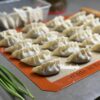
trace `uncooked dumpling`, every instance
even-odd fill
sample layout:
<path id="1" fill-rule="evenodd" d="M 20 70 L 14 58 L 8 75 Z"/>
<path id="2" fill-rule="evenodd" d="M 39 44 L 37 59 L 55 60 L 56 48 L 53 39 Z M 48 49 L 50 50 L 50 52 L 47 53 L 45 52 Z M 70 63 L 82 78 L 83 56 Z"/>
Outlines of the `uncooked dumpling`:
<path id="1" fill-rule="evenodd" d="M 95 44 L 100 43 L 100 35 L 98 34 L 93 34 L 93 35 L 89 37 L 82 42 L 81 46 L 85 47 L 90 45 L 94 45 Z"/>
<path id="2" fill-rule="evenodd" d="M 93 28 L 99 25 L 100 25 L 100 19 L 98 18 L 88 21 L 81 26 L 84 28 L 84 29 L 88 27 L 92 29 Z"/>
<path id="3" fill-rule="evenodd" d="M 57 36 L 58 32 L 52 31 L 51 32 L 47 32 L 49 33 L 44 35 L 39 36 L 35 41 L 34 39 L 34 43 L 40 44 L 44 44 L 43 43 L 55 40 L 59 37 Z"/>
<path id="4" fill-rule="evenodd" d="M 96 25 L 98 26 L 93 27 L 93 33 L 99 33 L 100 35 L 100 25 Z"/>
<path id="5" fill-rule="evenodd" d="M 44 35 L 48 33 L 49 31 L 49 29 L 45 26 L 39 26 L 41 27 L 36 27 L 34 30 L 34 28 L 29 31 L 26 35 L 26 38 L 36 38 L 42 35 Z"/>
<path id="6" fill-rule="evenodd" d="M 82 12 L 79 12 L 70 17 L 70 19 L 74 25 L 81 25 L 84 21 L 86 18 L 86 12 L 84 11 L 80 11 Z"/>
<path id="7" fill-rule="evenodd" d="M 6 31 L 0 32 L 0 40 L 8 37 L 9 36 L 15 36 L 15 38 L 18 34 L 16 30 L 8 30 Z"/>
<path id="8" fill-rule="evenodd" d="M 47 76 L 58 74 L 60 71 L 60 67 L 61 65 L 59 60 L 58 59 L 54 59 L 54 60 L 49 61 L 43 64 L 32 69 L 32 72 L 38 74 L 38 75 Z"/>
<path id="9" fill-rule="evenodd" d="M 22 30 L 22 32 L 23 32 L 27 33 L 28 32 L 32 29 L 34 29 L 41 26 L 45 26 L 45 24 L 41 22 L 37 22 L 39 23 L 35 22 L 30 24 L 29 24 L 25 26 Z"/>
<path id="10" fill-rule="evenodd" d="M 63 37 L 63 36 L 53 41 L 48 42 L 43 45 L 42 48 L 44 49 L 48 49 L 52 51 L 53 50 L 57 48 L 58 47 L 63 46 L 68 44 L 68 38 L 67 37 Z"/>
<path id="11" fill-rule="evenodd" d="M 100 42 L 98 43 L 94 45 L 93 44 L 92 51 L 99 52 L 100 52 Z"/>
<path id="12" fill-rule="evenodd" d="M 34 56 L 28 57 L 21 60 L 21 62 L 25 63 L 26 64 L 31 65 L 35 67 L 36 66 L 38 66 L 42 64 L 51 59 L 51 55 L 50 51 L 46 50 L 41 52 L 40 53 Z"/>
<path id="13" fill-rule="evenodd" d="M 83 64 L 88 62 L 92 59 L 90 50 L 86 48 L 83 48 L 79 51 L 74 53 L 67 58 L 67 62 L 70 63 L 68 62 L 78 64 Z"/>
<path id="14" fill-rule="evenodd" d="M 20 49 L 32 47 L 32 42 L 34 42 L 30 39 L 26 39 L 22 40 L 22 41 L 15 44 L 5 49 L 5 51 L 11 53 L 15 51 L 16 50 L 20 50 Z"/>
<path id="15" fill-rule="evenodd" d="M 30 56 L 33 56 L 40 53 L 40 50 L 39 45 L 32 45 L 31 47 L 25 48 L 18 50 L 14 51 L 12 54 L 13 57 L 19 59 L 23 59 Z"/>
<path id="16" fill-rule="evenodd" d="M 77 42 L 69 42 L 68 45 L 59 47 L 53 51 L 53 55 L 57 56 L 66 57 L 71 55 L 72 53 L 77 52 L 80 50 L 79 45 L 78 46 Z"/>
<path id="17" fill-rule="evenodd" d="M 72 28 L 65 29 L 62 33 L 63 35 L 69 37 L 76 34 L 76 33 L 80 33 L 83 29 L 79 27 L 70 27 Z"/>
<path id="18" fill-rule="evenodd" d="M 29 23 L 28 22 L 27 14 L 26 11 L 25 11 L 22 9 L 20 9 L 14 8 L 14 11 L 18 14 L 20 18 L 23 22 L 25 24 Z"/>
<path id="19" fill-rule="evenodd" d="M 21 41 L 22 39 L 21 38 L 13 37 L 9 36 L 11 37 L 8 37 L 4 39 L 3 38 L 0 42 L 0 46 L 8 47 L 13 45 Z"/>
<path id="20" fill-rule="evenodd" d="M 60 25 L 57 26 L 53 29 L 59 32 L 63 32 L 65 29 L 69 29 L 69 28 L 73 27 L 73 25 L 70 20 L 66 20 L 65 22 Z"/>
<path id="21" fill-rule="evenodd" d="M 63 16 L 60 16 L 56 17 L 45 24 L 50 28 L 53 28 L 62 24 L 63 22 L 64 24 L 64 17 Z"/>
<path id="22" fill-rule="evenodd" d="M 92 32 L 91 29 L 87 29 L 85 30 L 79 31 L 81 32 L 74 35 L 72 35 L 69 39 L 72 41 L 82 42 L 83 41 L 89 37 L 92 36 Z"/>

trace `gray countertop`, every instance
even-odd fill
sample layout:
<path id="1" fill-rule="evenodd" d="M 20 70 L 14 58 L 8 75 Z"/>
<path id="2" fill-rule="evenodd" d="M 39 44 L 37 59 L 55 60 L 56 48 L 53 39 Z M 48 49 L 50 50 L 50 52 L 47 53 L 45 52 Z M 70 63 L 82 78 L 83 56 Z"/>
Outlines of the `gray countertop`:
<path id="1" fill-rule="evenodd" d="M 34 95 L 36 98 L 36 100 L 95 100 L 93 99 L 97 97 L 100 96 L 100 72 L 98 72 L 78 82 L 66 88 L 65 88 L 58 92 L 48 92 L 40 90 L 35 84 L 34 84 L 22 73 L 10 62 L 1 54 L 0 55 L 0 64 L 4 65 L 9 70 L 17 76 L 24 84 L 28 86 L 28 87 Z M 100 0 L 69 0 L 68 2 L 68 6 L 66 14 L 72 13 L 78 10 L 82 6 L 89 6 L 96 9 L 100 10 L 99 4 L 100 6 Z M 12 97 L 7 93 L 0 87 L 0 100 L 14 100 L 16 99 Z M 49 16 L 49 18 L 50 18 L 55 16 Z M 26 100 L 30 100 L 28 97 Z"/>

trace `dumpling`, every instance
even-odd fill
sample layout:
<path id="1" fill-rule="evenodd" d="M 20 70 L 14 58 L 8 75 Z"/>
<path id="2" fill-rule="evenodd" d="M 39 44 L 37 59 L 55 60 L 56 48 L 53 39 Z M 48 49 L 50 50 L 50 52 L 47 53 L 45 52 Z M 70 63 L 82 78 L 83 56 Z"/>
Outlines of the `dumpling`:
<path id="1" fill-rule="evenodd" d="M 99 52 L 100 52 L 100 42 L 98 43 L 94 45 L 93 44 L 92 51 Z"/>
<path id="2" fill-rule="evenodd" d="M 80 50 L 79 46 L 77 42 L 69 42 L 68 45 L 59 47 L 53 51 L 53 55 L 57 56 L 66 57 L 70 56 L 72 53 L 77 52 Z"/>
<path id="3" fill-rule="evenodd" d="M 68 44 L 68 38 L 67 37 L 63 37 L 63 36 L 53 41 L 50 41 L 46 43 L 42 46 L 42 49 L 48 49 L 52 51 L 53 50 L 57 48 L 58 47 L 63 46 Z"/>
<path id="4" fill-rule="evenodd" d="M 41 22 L 37 22 L 39 23 L 35 22 L 30 24 L 29 24 L 25 26 L 22 30 L 22 32 L 23 32 L 27 33 L 28 32 L 32 29 L 34 29 L 41 26 L 45 26 L 45 24 Z"/>
<path id="5" fill-rule="evenodd" d="M 11 15 L 7 15 L 6 18 L 7 18 L 7 22 L 9 26 L 9 28 L 14 29 L 16 28 L 16 25 L 14 20 Z"/>
<path id="6" fill-rule="evenodd" d="M 38 75 L 47 76 L 58 74 L 60 71 L 60 67 L 61 65 L 59 60 L 58 59 L 54 59 L 54 60 L 49 61 L 43 64 L 32 69 L 32 72 L 38 74 Z"/>
<path id="7" fill-rule="evenodd" d="M 80 48 L 80 51 L 74 53 L 67 58 L 67 63 L 69 63 L 82 64 L 87 63 L 92 59 L 90 50 L 86 48 L 82 48 L 81 50 Z"/>
<path id="8" fill-rule="evenodd" d="M 99 24 L 100 26 L 100 19 L 98 18 L 88 21 L 81 26 L 84 28 L 84 29 L 88 27 L 91 29 L 94 27 L 98 26 Z"/>
<path id="9" fill-rule="evenodd" d="M 87 46 L 96 44 L 100 42 L 100 35 L 98 34 L 93 34 L 93 35 L 89 37 L 82 42 L 81 46 L 86 47 Z"/>
<path id="10" fill-rule="evenodd" d="M 7 48 L 5 48 L 5 51 L 11 53 L 15 51 L 16 50 L 20 50 L 20 49 L 32 47 L 32 42 L 34 42 L 30 39 L 26 39 L 22 40 L 22 41 L 15 44 Z"/>
<path id="11" fill-rule="evenodd" d="M 83 24 L 93 20 L 95 19 L 95 15 L 94 14 L 91 14 L 87 15 L 83 23 Z"/>
<path id="12" fill-rule="evenodd" d="M 60 16 L 56 17 L 45 24 L 50 28 L 53 28 L 60 25 L 64 22 L 64 17 L 63 16 Z"/>
<path id="13" fill-rule="evenodd" d="M 39 45 L 32 45 L 31 47 L 25 48 L 18 50 L 14 51 L 12 54 L 13 57 L 19 59 L 23 59 L 30 56 L 33 56 L 40 53 L 40 50 Z"/>
<path id="14" fill-rule="evenodd" d="M 88 37 L 92 36 L 92 30 L 91 29 L 88 29 L 80 31 L 80 33 L 75 34 L 70 37 L 69 40 L 74 41 L 81 42 L 88 38 Z"/>
<path id="15" fill-rule="evenodd" d="M 23 38 L 12 37 L 10 36 L 6 38 L 1 40 L 0 42 L 0 46 L 8 47 L 13 45 L 21 41 L 22 39 Z"/>
<path id="16" fill-rule="evenodd" d="M 7 16 L 7 13 L 6 12 L 2 13 L 2 16 L 0 18 L 0 26 L 4 29 L 9 29 L 9 27 L 6 16 Z"/>
<path id="17" fill-rule="evenodd" d="M 62 32 L 63 35 L 69 37 L 76 34 L 76 33 L 80 33 L 83 29 L 79 27 L 75 27 L 77 26 L 66 29 Z"/>
<path id="18" fill-rule="evenodd" d="M 49 31 L 49 29 L 45 26 L 42 27 L 41 25 L 40 27 L 36 27 L 34 30 L 34 28 L 29 31 L 26 35 L 26 38 L 36 38 L 42 35 L 44 35 L 48 33 Z"/>
<path id="19" fill-rule="evenodd" d="M 34 39 L 34 43 L 40 44 L 40 45 L 46 42 L 52 41 L 57 39 L 58 38 L 57 33 L 58 35 L 58 32 L 52 31 L 51 32 L 47 32 L 49 33 L 44 35 L 39 36 L 35 41 Z"/>
<path id="20" fill-rule="evenodd" d="M 28 20 L 26 11 L 25 11 L 22 9 L 20 9 L 14 8 L 14 11 L 18 14 L 24 25 L 28 23 Z"/>
<path id="21" fill-rule="evenodd" d="M 99 33 L 100 35 L 100 25 L 96 25 L 98 26 L 93 27 L 93 33 Z"/>
<path id="22" fill-rule="evenodd" d="M 43 51 L 36 55 L 22 59 L 21 62 L 25 63 L 26 64 L 31 65 L 35 67 L 36 66 L 38 66 L 51 59 L 51 55 L 50 51 L 46 50 L 44 51 Z"/>
<path id="23" fill-rule="evenodd" d="M 15 36 L 15 38 L 18 34 L 16 30 L 8 30 L 6 31 L 0 32 L 0 40 L 8 37 L 9 36 Z"/>
<path id="24" fill-rule="evenodd" d="M 73 27 L 73 25 L 70 20 L 66 20 L 65 22 L 60 25 L 57 26 L 53 29 L 59 32 L 61 32 L 66 29 L 68 29 L 72 27 Z"/>
<path id="25" fill-rule="evenodd" d="M 79 12 L 70 17 L 70 19 L 74 25 L 81 25 L 84 21 L 86 18 L 86 12 L 84 11 L 80 11 L 82 12 Z"/>

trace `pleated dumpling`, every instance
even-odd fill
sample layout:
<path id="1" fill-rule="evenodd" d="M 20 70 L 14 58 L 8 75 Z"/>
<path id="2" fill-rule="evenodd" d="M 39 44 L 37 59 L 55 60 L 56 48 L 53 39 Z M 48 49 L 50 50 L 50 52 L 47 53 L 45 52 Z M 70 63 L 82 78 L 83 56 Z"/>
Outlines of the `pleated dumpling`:
<path id="1" fill-rule="evenodd" d="M 66 57 L 70 56 L 72 53 L 77 52 L 80 50 L 79 46 L 77 42 L 69 42 L 68 45 L 59 47 L 53 51 L 53 55 L 57 56 Z"/>
<path id="2" fill-rule="evenodd" d="M 31 47 L 25 48 L 18 50 L 14 51 L 12 54 L 13 57 L 19 59 L 23 59 L 30 56 L 33 56 L 40 53 L 40 50 L 39 45 L 32 45 Z"/>
<path id="3" fill-rule="evenodd" d="M 55 40 L 58 38 L 58 32 L 52 31 L 51 32 L 47 32 L 49 33 L 44 35 L 39 36 L 35 41 L 34 39 L 34 43 L 40 44 L 44 44 L 43 43 Z"/>
<path id="4" fill-rule="evenodd" d="M 15 44 L 7 48 L 5 48 L 5 51 L 11 53 L 15 51 L 16 50 L 20 50 L 20 49 L 32 47 L 32 42 L 34 42 L 30 39 L 26 39 L 22 40 L 22 41 Z"/>
<path id="5" fill-rule="evenodd" d="M 17 13 L 24 25 L 28 23 L 28 19 L 26 11 L 25 11 L 22 9 L 13 8 L 15 9 L 13 10 Z"/>
<path id="6" fill-rule="evenodd" d="M 71 22 L 71 20 L 67 19 L 68 20 L 64 20 L 66 21 L 64 22 L 60 25 L 57 26 L 53 29 L 59 32 L 61 32 L 66 29 L 68 29 L 74 26 L 73 25 Z"/>
<path id="7" fill-rule="evenodd" d="M 81 64 L 88 63 L 92 58 L 90 50 L 87 48 L 84 48 L 80 49 L 80 51 L 74 53 L 67 58 L 67 62 L 69 63 L 70 61 L 70 63 Z"/>
<path id="8" fill-rule="evenodd" d="M 59 60 L 58 59 L 54 59 L 54 60 L 49 61 L 39 66 L 33 68 L 32 71 L 32 72 L 37 74 L 40 75 L 45 76 L 49 76 L 57 74 L 60 72 L 60 67 L 61 65 Z"/>
<path id="9" fill-rule="evenodd" d="M 17 36 L 18 32 L 17 34 L 17 31 L 12 29 L 13 30 L 9 30 L 1 32 L 0 33 L 0 40 L 8 37 L 9 36 Z"/>
<path id="10" fill-rule="evenodd" d="M 34 29 L 41 26 L 45 26 L 45 24 L 41 22 L 36 22 L 29 24 L 25 26 L 22 30 L 22 32 L 28 33 L 26 32 L 28 32 L 32 29 Z"/>
<path id="11" fill-rule="evenodd" d="M 11 37 L 12 36 L 8 37 L 4 39 L 3 38 L 0 42 L 0 46 L 8 47 L 13 45 L 21 41 L 22 39 L 23 38 Z"/>
<path id="12" fill-rule="evenodd" d="M 93 34 L 93 35 L 89 37 L 82 42 L 81 46 L 86 47 L 87 46 L 96 44 L 100 42 L 100 35 L 98 34 Z"/>
<path id="13" fill-rule="evenodd" d="M 86 18 L 86 12 L 84 11 L 80 11 L 82 12 L 79 12 L 70 17 L 70 19 L 74 25 L 81 25 L 84 21 Z"/>
<path id="14" fill-rule="evenodd" d="M 64 22 L 64 17 L 63 16 L 59 16 L 57 17 L 56 17 L 53 19 L 47 22 L 46 24 L 49 28 L 53 28 L 60 25 Z"/>
<path id="15" fill-rule="evenodd" d="M 89 37 L 92 36 L 92 30 L 91 29 L 88 29 L 80 31 L 80 33 L 75 34 L 70 37 L 69 39 L 72 41 L 82 42 L 83 41 Z"/>
<path id="16" fill-rule="evenodd" d="M 44 35 L 48 33 L 49 31 L 49 29 L 45 26 L 39 26 L 41 27 L 36 27 L 34 30 L 34 28 L 29 31 L 26 35 L 26 38 L 36 38 L 42 35 Z"/>
<path id="17" fill-rule="evenodd" d="M 100 25 L 96 25 L 98 26 L 93 27 L 93 33 L 97 33 L 100 34 Z"/>
<path id="18" fill-rule="evenodd" d="M 36 67 L 34 66 L 38 66 L 42 64 L 51 59 L 51 52 L 47 50 L 41 52 L 40 53 L 35 55 L 35 56 L 28 57 L 21 60 L 22 63 L 23 61 L 23 63 Z"/>
<path id="19" fill-rule="evenodd" d="M 84 22 L 85 23 L 81 26 L 84 28 L 87 28 L 88 27 L 92 29 L 93 28 L 99 25 L 100 25 L 100 19 L 99 18 L 95 18 L 95 19 L 87 21 L 86 23 Z"/>
<path id="20" fill-rule="evenodd" d="M 63 36 L 53 41 L 50 41 L 46 43 L 41 47 L 44 49 L 48 49 L 52 51 L 53 50 L 57 48 L 58 47 L 63 46 L 68 44 L 68 38 L 67 37 L 63 37 Z"/>
<path id="21" fill-rule="evenodd" d="M 76 27 L 73 27 L 66 29 L 62 32 L 63 35 L 69 37 L 76 34 L 76 33 L 80 33 L 83 29 L 79 27 L 75 26 Z"/>
<path id="22" fill-rule="evenodd" d="M 92 51 L 96 52 L 100 52 L 100 42 L 92 46 Z"/>

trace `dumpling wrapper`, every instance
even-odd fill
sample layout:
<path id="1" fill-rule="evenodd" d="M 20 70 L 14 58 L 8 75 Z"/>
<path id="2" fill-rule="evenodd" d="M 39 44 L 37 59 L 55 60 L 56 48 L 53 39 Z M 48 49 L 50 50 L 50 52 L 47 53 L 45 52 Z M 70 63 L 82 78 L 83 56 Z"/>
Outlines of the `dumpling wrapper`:
<path id="1" fill-rule="evenodd" d="M 39 66 L 33 68 L 32 71 L 32 72 L 37 74 L 40 75 L 45 76 L 49 76 L 57 74 L 60 72 L 60 65 L 61 67 L 60 61 L 56 59 L 57 60 L 52 60 L 45 63 Z"/>
<path id="2" fill-rule="evenodd" d="M 13 57 L 19 59 L 23 59 L 30 56 L 33 56 L 40 53 L 40 50 L 39 45 L 32 45 L 31 47 L 25 48 L 18 50 L 14 51 L 12 54 Z"/>
<path id="3" fill-rule="evenodd" d="M 10 37 L 12 36 L 8 37 L 4 39 L 3 38 L 0 42 L 0 46 L 8 47 L 13 45 L 23 40 L 21 39 L 23 38 Z"/>
<path id="4" fill-rule="evenodd" d="M 48 33 L 49 31 L 49 29 L 45 26 L 42 27 L 41 25 L 40 27 L 36 27 L 34 30 L 34 28 L 29 31 L 26 35 L 26 38 L 36 38 L 42 35 L 44 35 Z"/>
<path id="5" fill-rule="evenodd" d="M 49 33 L 44 35 L 39 36 L 35 41 L 34 39 L 34 43 L 40 44 L 40 45 L 46 42 L 52 41 L 57 39 L 58 38 L 57 33 L 58 35 L 58 32 L 52 31 L 51 32 L 47 32 Z"/>
<path id="6" fill-rule="evenodd" d="M 15 51 L 16 50 L 20 50 L 20 49 L 32 47 L 32 42 L 34 42 L 30 39 L 24 39 L 26 40 L 22 40 L 22 41 L 15 44 L 7 48 L 5 48 L 5 51 L 11 53 Z"/>
<path id="7" fill-rule="evenodd" d="M 21 60 L 22 63 L 23 61 L 23 63 L 36 67 L 34 66 L 38 66 L 42 64 L 46 61 L 50 60 L 51 59 L 51 55 L 50 51 L 46 50 L 44 51 L 43 51 L 40 53 L 34 56 L 28 57 Z"/>
<path id="8" fill-rule="evenodd" d="M 94 47 L 90 48 L 93 50 L 91 51 L 98 52 L 100 53 L 100 42 L 98 43 L 92 46 Z"/>
<path id="9" fill-rule="evenodd" d="M 50 41 L 46 43 L 42 46 L 42 49 L 48 49 L 52 51 L 58 47 L 63 46 L 68 44 L 68 38 L 67 37 L 63 37 L 63 36 L 53 41 Z"/>
<path id="10" fill-rule="evenodd" d="M 69 63 L 82 64 L 88 63 L 91 59 L 92 59 L 90 50 L 86 48 L 83 48 L 79 51 L 74 53 L 67 58 L 67 62 Z"/>
<path id="11" fill-rule="evenodd" d="M 81 42 L 88 38 L 88 37 L 92 36 L 92 32 L 91 29 L 88 29 L 80 31 L 80 33 L 76 33 L 76 34 L 71 36 L 69 39 L 69 40 L 74 41 Z"/>
<path id="12" fill-rule="evenodd" d="M 79 45 L 75 42 L 71 42 L 70 44 L 70 41 L 68 45 L 59 47 L 53 51 L 53 55 L 63 57 L 67 57 L 71 55 L 72 53 L 77 52 L 80 50 Z"/>

